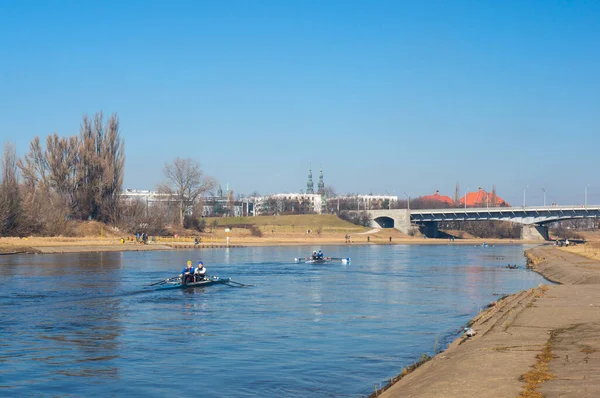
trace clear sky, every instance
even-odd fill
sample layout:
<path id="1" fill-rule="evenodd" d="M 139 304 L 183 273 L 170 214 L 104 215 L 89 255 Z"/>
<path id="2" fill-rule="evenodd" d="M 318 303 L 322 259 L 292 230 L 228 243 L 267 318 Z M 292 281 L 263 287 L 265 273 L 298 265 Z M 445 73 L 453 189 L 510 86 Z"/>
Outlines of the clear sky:
<path id="1" fill-rule="evenodd" d="M 205 172 L 240 194 L 294 192 L 305 189 L 310 164 L 316 185 L 321 164 L 327 184 L 340 193 L 369 193 L 420 196 L 436 191 L 452 196 L 457 181 L 462 191 L 496 187 L 498 194 L 510 203 L 521 205 L 525 186 L 528 204 L 542 204 L 544 187 L 548 202 L 583 204 L 588 183 L 588 203 L 600 203 L 599 147 L 600 133 L 600 1 L 351 1 L 347 0 L 263 1 L 0 1 L 0 141 L 15 141 L 19 155 L 25 153 L 33 136 L 76 135 L 83 114 L 118 112 L 126 150 L 125 188 L 152 189 L 164 179 L 162 167 L 177 156 L 199 160 Z"/>

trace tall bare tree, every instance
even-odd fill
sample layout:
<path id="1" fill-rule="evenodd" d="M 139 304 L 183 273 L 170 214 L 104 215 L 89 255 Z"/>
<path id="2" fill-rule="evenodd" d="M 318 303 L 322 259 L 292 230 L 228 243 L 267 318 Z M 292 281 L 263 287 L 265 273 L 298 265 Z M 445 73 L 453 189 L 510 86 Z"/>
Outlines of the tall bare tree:
<path id="1" fill-rule="evenodd" d="M 16 161 L 16 151 L 14 143 L 4 143 L 4 150 L 1 162 L 1 173 L 2 179 L 0 185 L 0 233 L 4 235 L 13 235 L 17 233 L 22 215 L 22 205 L 19 190 Z"/>
<path id="2" fill-rule="evenodd" d="M 56 218 L 47 215 L 60 215 L 64 219 L 74 218 L 95 220 L 114 223 L 118 215 L 124 170 L 124 143 L 120 136 L 118 116 L 114 114 L 108 118 L 106 125 L 103 124 L 103 116 L 101 112 L 94 115 L 94 120 L 84 115 L 79 136 L 59 137 L 56 133 L 47 137 L 45 150 L 42 146 L 39 138 L 35 137 L 30 146 L 30 151 L 18 165 L 21 170 L 25 183 L 28 207 L 32 210 L 43 209 L 42 217 L 50 223 L 56 223 Z M 52 209 L 49 214 L 46 201 L 50 203 Z"/>
<path id="3" fill-rule="evenodd" d="M 159 186 L 159 191 L 169 193 L 178 204 L 179 216 L 179 223 L 182 228 L 184 225 L 184 217 L 187 210 L 198 200 L 200 196 L 216 187 L 216 181 L 212 178 L 204 175 L 199 163 L 191 159 L 182 159 L 178 157 L 171 163 L 165 164 L 163 172 L 168 181 Z"/>
<path id="4" fill-rule="evenodd" d="M 124 171 L 124 143 L 120 136 L 118 115 L 114 114 L 109 117 L 107 123 L 103 126 L 103 114 L 100 112 L 95 114 L 93 122 L 88 116 L 84 116 L 80 129 L 80 148 L 78 172 L 78 202 L 80 206 L 80 217 L 108 221 L 114 220 L 117 216 Z"/>

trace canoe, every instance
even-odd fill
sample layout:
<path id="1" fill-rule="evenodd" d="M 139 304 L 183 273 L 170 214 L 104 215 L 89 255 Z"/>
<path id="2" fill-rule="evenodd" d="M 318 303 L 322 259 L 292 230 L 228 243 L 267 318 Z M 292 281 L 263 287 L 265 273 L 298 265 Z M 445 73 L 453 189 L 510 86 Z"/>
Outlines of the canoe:
<path id="1" fill-rule="evenodd" d="M 169 289 L 183 289 L 200 287 L 204 287 L 217 284 L 224 284 L 228 283 L 232 279 L 228 278 L 210 277 L 210 278 L 202 281 L 183 284 L 180 281 L 168 282 L 156 288 L 160 290 Z"/>

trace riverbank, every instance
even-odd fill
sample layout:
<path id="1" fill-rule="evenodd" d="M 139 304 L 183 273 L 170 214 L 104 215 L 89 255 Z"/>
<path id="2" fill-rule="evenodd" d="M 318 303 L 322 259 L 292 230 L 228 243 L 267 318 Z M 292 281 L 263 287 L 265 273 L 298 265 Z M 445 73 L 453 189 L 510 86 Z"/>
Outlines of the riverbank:
<path id="1" fill-rule="evenodd" d="M 527 251 L 530 266 L 545 277 L 562 285 L 545 285 L 509 296 L 495 303 L 472 320 L 471 328 L 477 332 L 473 337 L 462 336 L 453 342 L 446 350 L 402 378 L 378 396 L 390 398 L 403 397 L 555 397 L 562 396 L 595 397 L 600 395 L 600 279 L 600 261 L 586 258 L 568 251 L 548 246 L 541 246 Z"/>
<path id="2" fill-rule="evenodd" d="M 18 254 L 25 253 L 44 254 L 82 252 L 168 250 L 185 249 L 193 249 L 197 250 L 227 247 L 227 236 L 213 235 L 200 236 L 200 243 L 196 245 L 193 237 L 163 237 L 149 240 L 148 244 L 142 244 L 128 238 L 122 242 L 120 237 L 99 237 L 93 236 L 75 238 L 59 237 L 39 237 L 17 238 L 4 237 L 0 238 L 0 254 Z M 396 230 L 379 230 L 374 232 L 369 231 L 351 236 L 347 243 L 345 233 L 326 233 L 316 234 L 274 232 L 266 236 L 258 237 L 247 235 L 242 236 L 231 233 L 229 247 L 260 246 L 289 246 L 300 245 L 313 246 L 317 248 L 330 245 L 387 245 L 391 244 L 404 245 L 472 245 L 479 246 L 485 244 L 492 246 L 497 245 L 520 244 L 535 243 L 520 240 L 502 239 L 477 239 L 479 238 L 449 240 L 407 236 Z"/>

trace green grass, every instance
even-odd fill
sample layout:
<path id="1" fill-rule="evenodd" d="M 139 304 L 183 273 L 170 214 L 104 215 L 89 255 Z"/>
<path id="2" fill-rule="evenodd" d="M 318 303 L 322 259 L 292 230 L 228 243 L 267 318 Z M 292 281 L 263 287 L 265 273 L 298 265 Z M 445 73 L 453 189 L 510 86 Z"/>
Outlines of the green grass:
<path id="1" fill-rule="evenodd" d="M 335 215 L 322 215 L 313 214 L 309 215 L 293 215 L 271 216 L 239 217 L 213 217 L 205 219 L 208 226 L 212 225 L 213 221 L 217 221 L 217 227 L 224 227 L 234 225 L 253 225 L 262 229 L 269 228 L 274 228 L 288 230 L 298 230 L 309 229 L 314 230 L 321 226 L 324 230 L 331 231 L 340 230 L 338 231 L 351 230 L 358 232 L 368 229 L 341 219 Z"/>

